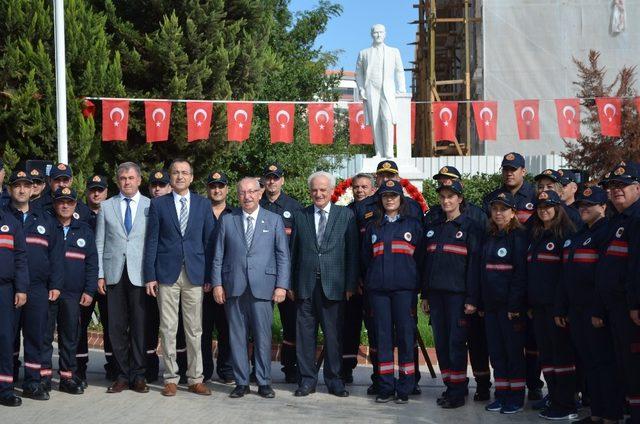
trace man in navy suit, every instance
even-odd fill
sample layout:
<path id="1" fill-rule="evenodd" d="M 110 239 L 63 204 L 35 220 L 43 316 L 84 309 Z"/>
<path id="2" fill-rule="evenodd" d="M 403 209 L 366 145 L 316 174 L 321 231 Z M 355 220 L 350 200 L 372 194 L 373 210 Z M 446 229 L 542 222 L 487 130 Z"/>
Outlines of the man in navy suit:
<path id="1" fill-rule="evenodd" d="M 210 202 L 205 198 L 188 190 L 193 180 L 193 168 L 187 160 L 175 159 L 170 166 L 170 182 L 173 189 L 172 193 L 153 199 L 149 211 L 144 258 L 144 273 L 148 295 L 157 296 L 160 313 L 160 331 L 165 369 L 164 376 L 165 385 L 162 394 L 166 396 L 175 396 L 179 379 L 176 357 L 176 339 L 179 305 L 181 301 L 187 348 L 188 365 L 187 376 L 190 392 L 209 396 L 211 392 L 203 382 L 203 370 L 201 350 L 203 286 L 211 284 L 211 267 L 213 255 L 214 231 L 214 222 L 210 207 Z"/>

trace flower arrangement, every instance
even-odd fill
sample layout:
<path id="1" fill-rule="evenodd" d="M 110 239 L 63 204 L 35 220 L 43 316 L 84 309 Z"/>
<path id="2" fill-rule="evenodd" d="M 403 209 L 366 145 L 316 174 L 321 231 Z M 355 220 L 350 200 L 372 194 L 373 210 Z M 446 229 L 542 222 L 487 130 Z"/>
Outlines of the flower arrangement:
<path id="1" fill-rule="evenodd" d="M 354 201 L 352 186 L 352 178 L 347 178 L 336 186 L 332 195 L 331 200 L 334 203 L 338 205 L 345 206 Z M 423 212 L 427 212 L 428 208 L 427 204 L 421 192 L 413 185 L 412 185 L 408 179 L 401 179 L 400 183 L 405 193 L 419 204 Z"/>

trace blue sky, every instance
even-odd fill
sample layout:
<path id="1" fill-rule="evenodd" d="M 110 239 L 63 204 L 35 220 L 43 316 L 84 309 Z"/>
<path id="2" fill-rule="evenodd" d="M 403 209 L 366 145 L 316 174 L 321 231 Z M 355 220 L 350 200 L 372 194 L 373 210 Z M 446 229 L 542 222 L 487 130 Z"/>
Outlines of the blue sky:
<path id="1" fill-rule="evenodd" d="M 387 30 L 386 44 L 400 49 L 404 67 L 408 68 L 414 56 L 414 47 L 406 44 L 415 40 L 416 25 L 411 25 L 407 23 L 417 19 L 417 10 L 412 7 L 414 0 L 332 0 L 342 5 L 343 13 L 329 22 L 326 32 L 318 38 L 316 45 L 321 46 L 326 50 L 343 50 L 338 57 L 338 70 L 341 66 L 346 70 L 354 71 L 358 52 L 371 44 L 370 31 L 371 26 L 376 23 L 383 23 Z M 318 4 L 317 0 L 291 0 L 290 7 L 291 11 L 307 10 L 312 8 Z M 407 88 L 408 90 L 410 81 L 407 74 Z"/>

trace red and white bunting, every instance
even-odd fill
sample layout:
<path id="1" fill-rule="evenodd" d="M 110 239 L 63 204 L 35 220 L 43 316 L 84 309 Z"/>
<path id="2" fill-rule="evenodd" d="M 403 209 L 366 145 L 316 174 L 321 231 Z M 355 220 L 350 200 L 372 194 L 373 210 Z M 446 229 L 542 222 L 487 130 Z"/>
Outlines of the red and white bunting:
<path id="1" fill-rule="evenodd" d="M 607 98 L 597 98 L 596 103 L 598 111 L 598 115 L 601 127 L 601 134 L 605 136 L 616 137 L 620 137 L 622 125 L 622 99 L 609 97 Z"/>
<path id="2" fill-rule="evenodd" d="M 125 100 L 102 100 L 102 141 L 127 141 L 127 135 L 129 111 L 129 101 Z"/>
<path id="3" fill-rule="evenodd" d="M 168 139 L 170 124 L 171 106 L 171 102 L 167 101 L 145 101 L 146 138 L 147 143 L 167 141 Z"/>
<path id="4" fill-rule="evenodd" d="M 294 139 L 294 127 L 295 103 L 268 103 L 269 117 L 270 135 L 271 143 L 292 143 Z"/>
<path id="5" fill-rule="evenodd" d="M 558 126 L 560 137 L 576 139 L 580 137 L 580 100 L 575 98 L 573 99 L 559 99 L 555 100 Z"/>
<path id="6" fill-rule="evenodd" d="M 207 140 L 209 137 L 212 118 L 212 102 L 205 102 L 189 101 L 186 106 L 187 136 L 187 141 L 192 142 L 200 140 Z"/>
<path id="7" fill-rule="evenodd" d="M 334 136 L 334 112 L 332 103 L 314 103 L 308 105 L 309 139 L 311 144 L 332 144 Z"/>
<path id="8" fill-rule="evenodd" d="M 474 116 L 478 138 L 483 141 L 488 140 L 497 140 L 497 134 L 498 110 L 497 102 L 493 101 L 488 101 L 486 102 L 475 102 L 471 105 L 473 106 Z"/>
<path id="9" fill-rule="evenodd" d="M 369 145 L 373 144 L 373 136 L 371 127 L 365 124 L 365 117 L 363 105 L 362 103 L 351 103 L 348 105 L 349 119 L 349 136 L 350 144 L 359 145 Z"/>
<path id="10" fill-rule="evenodd" d="M 248 139 L 251 131 L 253 110 L 253 103 L 245 102 L 247 103 L 227 103 L 227 137 L 228 141 L 237 141 L 241 142 Z"/>
<path id="11" fill-rule="evenodd" d="M 434 102 L 432 105 L 432 124 L 434 139 L 436 141 L 446 140 L 449 141 L 455 141 L 456 137 L 458 106 L 458 102 Z"/>
<path id="12" fill-rule="evenodd" d="M 519 137 L 520 140 L 538 140 L 540 137 L 539 114 L 539 100 L 515 100 L 514 104 Z"/>

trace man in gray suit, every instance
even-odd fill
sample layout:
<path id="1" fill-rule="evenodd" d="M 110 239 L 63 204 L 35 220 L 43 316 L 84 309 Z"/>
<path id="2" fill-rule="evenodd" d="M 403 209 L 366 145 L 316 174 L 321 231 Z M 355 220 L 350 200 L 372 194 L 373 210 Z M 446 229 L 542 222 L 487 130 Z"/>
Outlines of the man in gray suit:
<path id="1" fill-rule="evenodd" d="M 215 301 L 219 304 L 224 304 L 229 325 L 233 371 L 237 385 L 230 395 L 234 399 L 249 393 L 249 380 L 250 370 L 247 347 L 248 334 L 253 334 L 256 375 L 259 386 L 258 395 L 267 398 L 273 398 L 275 394 L 271 387 L 271 326 L 273 315 L 273 302 L 278 303 L 284 301 L 290 282 L 290 266 L 288 242 L 281 216 L 259 207 L 261 192 L 257 178 L 244 178 L 238 184 L 237 189 L 241 210 L 235 210 L 221 218 L 216 239 L 212 281 Z"/>
<path id="2" fill-rule="evenodd" d="M 348 301 L 356 288 L 358 272 L 358 232 L 353 212 L 348 208 L 335 205 L 330 201 L 335 185 L 335 178 L 331 174 L 324 172 L 316 172 L 309 177 L 308 182 L 313 205 L 295 213 L 291 239 L 292 261 L 292 285 L 291 298 L 296 298 L 297 313 L 296 330 L 297 344 L 296 348 L 299 373 L 299 386 L 294 396 L 306 396 L 316 391 L 317 373 L 315 362 L 318 323 L 322 327 L 325 345 L 324 379 L 330 393 L 340 397 L 345 397 L 349 395 L 340 376 L 342 357 L 342 331 L 345 297 Z"/>
<path id="3" fill-rule="evenodd" d="M 131 162 L 125 162 L 118 166 L 117 179 L 120 193 L 103 202 L 97 218 L 96 235 L 99 269 L 98 291 L 102 294 L 106 294 L 108 299 L 109 331 L 113 353 L 119 369 L 117 379 L 108 389 L 107 393 L 118 393 L 128 388 L 144 394 L 149 391 L 145 378 L 145 317 L 147 301 L 143 277 L 142 263 L 147 224 L 147 218 L 150 200 L 140 194 L 141 174 L 139 166 Z"/>

